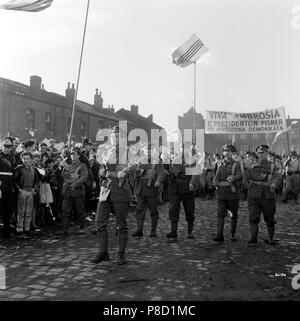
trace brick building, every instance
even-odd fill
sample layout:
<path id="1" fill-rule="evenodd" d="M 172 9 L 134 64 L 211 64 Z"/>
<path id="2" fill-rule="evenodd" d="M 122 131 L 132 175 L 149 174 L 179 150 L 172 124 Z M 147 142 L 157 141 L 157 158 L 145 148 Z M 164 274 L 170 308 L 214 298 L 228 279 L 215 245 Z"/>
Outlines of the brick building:
<path id="1" fill-rule="evenodd" d="M 54 138 L 58 141 L 66 141 L 70 128 L 72 109 L 72 105 L 75 93 L 74 84 L 68 83 L 64 96 L 54 93 L 46 91 L 42 82 L 42 78 L 38 76 L 30 76 L 30 86 L 21 83 L 3 78 L 0 78 L 0 134 L 2 138 L 7 135 L 15 136 L 23 140 L 27 140 L 33 138 L 39 142 L 45 138 Z M 73 141 L 81 142 L 83 138 L 88 137 L 95 142 L 98 130 L 102 128 L 109 128 L 114 125 L 118 124 L 119 120 L 128 120 L 127 126 L 129 131 L 134 128 L 140 128 L 144 125 L 138 121 L 133 122 L 119 114 L 115 112 L 114 107 L 104 108 L 101 92 L 100 93 L 97 88 L 94 97 L 94 104 L 90 104 L 79 100 L 77 100 L 72 136 Z M 148 129 L 148 123 L 146 130 Z"/>
<path id="2" fill-rule="evenodd" d="M 274 141 L 276 133 L 268 134 L 237 134 L 233 135 L 229 134 L 205 134 L 205 150 L 210 153 L 220 153 L 223 145 L 227 143 L 234 143 L 239 151 L 243 152 L 248 151 L 254 151 L 257 146 L 261 144 L 266 144 L 270 146 L 273 152 L 278 153 L 276 154 L 288 153 L 289 146 L 291 150 L 296 150 L 300 155 L 300 119 L 291 119 L 288 115 L 287 122 L 288 129 L 288 133 L 283 133 Z M 180 130 L 193 128 L 194 114 L 193 108 L 190 108 L 184 115 L 178 117 L 178 127 Z M 201 113 L 197 113 L 196 129 L 205 129 L 205 120 Z M 289 136 L 289 145 L 288 143 L 288 138 Z"/>

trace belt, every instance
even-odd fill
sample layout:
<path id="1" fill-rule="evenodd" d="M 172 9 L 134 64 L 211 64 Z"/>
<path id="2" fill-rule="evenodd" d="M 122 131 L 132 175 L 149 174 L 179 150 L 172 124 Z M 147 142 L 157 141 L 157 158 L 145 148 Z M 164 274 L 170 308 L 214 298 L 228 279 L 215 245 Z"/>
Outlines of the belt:
<path id="1" fill-rule="evenodd" d="M 224 181 L 222 181 L 218 183 L 219 188 L 220 187 L 229 186 L 233 185 L 231 183 Z"/>
<path id="2" fill-rule="evenodd" d="M 14 174 L 10 172 L 0 172 L 0 175 L 5 176 L 11 176 Z"/>
<path id="3" fill-rule="evenodd" d="M 258 185 L 265 186 L 269 186 L 269 183 L 264 181 L 254 181 L 250 180 L 250 184 L 251 183 Z"/>

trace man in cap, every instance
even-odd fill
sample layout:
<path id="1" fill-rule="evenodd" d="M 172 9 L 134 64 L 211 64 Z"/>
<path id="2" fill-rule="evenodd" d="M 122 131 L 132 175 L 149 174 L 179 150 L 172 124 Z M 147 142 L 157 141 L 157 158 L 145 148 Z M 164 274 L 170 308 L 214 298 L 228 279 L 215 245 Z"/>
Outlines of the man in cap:
<path id="1" fill-rule="evenodd" d="M 288 197 L 291 193 L 295 203 L 296 205 L 298 202 L 298 196 L 300 189 L 300 161 L 297 156 L 297 152 L 296 151 L 292 151 L 290 157 L 286 160 L 284 164 L 286 177 L 286 185 L 283 193 L 283 197 L 282 201 L 287 204 Z"/>
<path id="2" fill-rule="evenodd" d="M 167 238 L 177 239 L 177 233 L 181 203 L 182 201 L 185 213 L 185 217 L 188 224 L 187 229 L 187 238 L 191 239 L 195 238 L 192 234 L 194 225 L 195 215 L 194 217 L 195 205 L 195 199 L 194 192 L 199 187 L 200 181 L 200 176 L 198 172 L 197 175 L 193 169 L 196 161 L 196 157 L 184 153 L 185 148 L 182 143 L 181 150 L 181 155 L 179 155 L 175 158 L 173 158 L 169 171 L 170 175 L 170 192 L 169 215 L 169 219 L 171 223 L 171 231 L 167 234 Z"/>
<path id="3" fill-rule="evenodd" d="M 223 230 L 224 229 L 225 218 L 229 212 L 231 219 L 231 241 L 236 241 L 235 234 L 237 226 L 238 217 L 238 213 L 240 194 L 239 185 L 243 178 L 240 163 L 233 160 L 233 154 L 237 151 L 235 146 L 227 144 L 223 146 L 223 153 L 224 159 L 221 164 L 218 168 L 216 172 L 215 182 L 217 191 L 218 201 L 218 209 L 217 232 L 217 236 L 212 241 L 219 242 L 224 242 Z"/>
<path id="4" fill-rule="evenodd" d="M 256 152 L 258 156 L 258 160 L 246 173 L 245 180 L 248 185 L 248 205 L 250 229 L 251 233 L 251 238 L 248 243 L 251 244 L 256 244 L 258 236 L 258 225 L 260 221 L 261 212 L 263 214 L 265 223 L 266 223 L 268 234 L 268 238 L 267 243 L 274 245 L 275 222 L 276 204 L 276 189 L 281 183 L 281 177 L 275 166 L 268 162 L 268 153 L 269 147 L 266 145 L 261 145 L 256 148 Z"/>
<path id="5" fill-rule="evenodd" d="M 33 150 L 35 143 L 35 141 L 31 140 L 24 142 L 23 144 L 24 150 L 24 152 L 29 153 L 31 153 Z"/>
<path id="6" fill-rule="evenodd" d="M 10 221 L 11 215 L 13 211 L 14 193 L 14 182 L 13 173 L 15 162 L 12 152 L 13 145 L 10 139 L 5 139 L 3 143 L 4 151 L 0 153 L 0 186 L 2 197 L 0 200 L 1 204 L 1 211 L 3 215 L 3 222 L 4 224 L 2 236 L 3 239 L 10 239 Z"/>
<path id="7" fill-rule="evenodd" d="M 144 157 L 139 159 L 136 173 L 135 192 L 134 193 L 137 197 L 136 216 L 137 222 L 137 230 L 131 235 L 134 237 L 142 237 L 145 217 L 147 209 L 148 208 L 150 212 L 151 222 L 151 228 L 150 237 L 156 237 L 157 235 L 156 231 L 159 215 L 157 208 L 158 206 L 158 199 L 160 188 L 162 188 L 165 178 L 165 173 L 163 165 L 159 163 L 159 157 L 151 159 L 151 154 L 153 146 L 150 144 L 145 146 L 144 150 Z"/>
<path id="8" fill-rule="evenodd" d="M 101 183 L 100 196 L 96 216 L 96 226 L 99 244 L 99 253 L 90 261 L 93 263 L 98 263 L 109 260 L 108 247 L 108 233 L 107 228 L 110 212 L 113 212 L 116 216 L 118 228 L 118 241 L 119 245 L 118 264 L 122 265 L 127 263 L 125 259 L 125 250 L 127 246 L 128 233 L 127 218 L 129 205 L 131 201 L 132 187 L 130 179 L 130 174 L 134 173 L 136 166 L 134 165 L 128 165 L 128 152 L 127 147 L 120 143 L 120 134 L 127 135 L 116 126 L 111 129 L 110 144 L 108 144 L 98 160 L 100 161 L 100 172 L 99 172 Z"/>
<path id="9" fill-rule="evenodd" d="M 72 210 L 74 208 L 75 211 L 79 218 L 79 229 L 78 234 L 81 235 L 85 233 L 85 214 L 86 214 L 84 201 L 85 193 L 85 188 L 84 184 L 88 177 L 88 170 L 85 164 L 81 163 L 80 160 L 81 153 L 80 148 L 74 147 L 71 153 L 72 163 L 68 166 L 63 169 L 62 175 L 64 179 L 62 190 L 63 201 L 62 202 L 62 211 L 63 229 L 62 234 L 67 236 L 69 227 Z"/>

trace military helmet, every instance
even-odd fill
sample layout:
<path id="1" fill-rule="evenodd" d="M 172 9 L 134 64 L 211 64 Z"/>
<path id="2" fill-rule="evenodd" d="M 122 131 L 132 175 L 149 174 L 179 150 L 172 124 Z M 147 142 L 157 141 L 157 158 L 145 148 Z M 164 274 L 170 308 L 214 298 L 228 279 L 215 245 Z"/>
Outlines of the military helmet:
<path id="1" fill-rule="evenodd" d="M 269 146 L 264 144 L 257 146 L 256 151 L 257 153 L 262 152 L 268 152 L 269 150 Z"/>

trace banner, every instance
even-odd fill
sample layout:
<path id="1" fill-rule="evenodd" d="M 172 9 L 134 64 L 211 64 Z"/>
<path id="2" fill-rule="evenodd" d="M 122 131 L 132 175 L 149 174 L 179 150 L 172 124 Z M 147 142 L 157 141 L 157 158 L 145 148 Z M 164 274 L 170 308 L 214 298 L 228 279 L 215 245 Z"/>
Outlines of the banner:
<path id="1" fill-rule="evenodd" d="M 205 128 L 205 134 L 248 134 L 271 133 L 283 131 L 287 130 L 285 114 L 285 110 L 284 106 L 279 108 L 271 109 L 258 112 L 248 113 L 237 113 L 218 111 L 206 111 Z"/>

